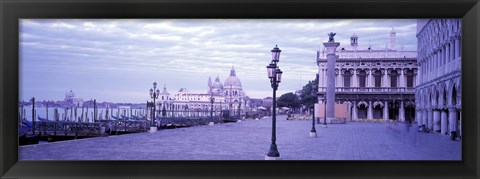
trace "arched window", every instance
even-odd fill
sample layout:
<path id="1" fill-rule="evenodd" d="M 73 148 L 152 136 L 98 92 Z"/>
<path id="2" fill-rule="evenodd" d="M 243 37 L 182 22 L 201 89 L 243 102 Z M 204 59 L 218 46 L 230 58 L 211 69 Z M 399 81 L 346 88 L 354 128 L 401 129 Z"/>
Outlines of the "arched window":
<path id="1" fill-rule="evenodd" d="M 350 83 L 352 74 L 351 73 L 350 71 L 345 71 L 344 76 L 344 87 L 351 87 Z"/>
<path id="2" fill-rule="evenodd" d="M 405 87 L 414 87 L 414 83 L 413 85 L 414 80 L 412 79 L 414 79 L 414 75 L 413 70 L 408 70 L 406 75 L 407 77 L 407 86 Z"/>
<path id="3" fill-rule="evenodd" d="M 367 75 L 365 70 L 361 70 L 359 74 L 359 87 L 364 88 L 366 87 L 366 79 Z"/>
<path id="4" fill-rule="evenodd" d="M 382 74 L 380 70 L 376 70 L 374 74 L 375 86 L 376 87 L 381 87 L 381 80 Z"/>
<path id="5" fill-rule="evenodd" d="M 452 102 L 451 100 L 452 104 L 452 105 L 456 105 L 457 98 L 457 94 L 455 86 L 453 86 L 452 95 Z"/>
<path id="6" fill-rule="evenodd" d="M 392 71 L 390 75 L 391 79 L 391 86 L 392 88 L 397 87 L 397 82 L 398 74 L 396 70 L 392 70 Z"/>

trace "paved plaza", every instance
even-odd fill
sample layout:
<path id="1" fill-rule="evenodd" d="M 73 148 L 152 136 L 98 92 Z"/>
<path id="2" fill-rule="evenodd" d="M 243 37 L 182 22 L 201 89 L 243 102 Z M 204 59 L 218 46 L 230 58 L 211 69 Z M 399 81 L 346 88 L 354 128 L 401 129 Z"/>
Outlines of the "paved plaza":
<path id="1" fill-rule="evenodd" d="M 270 147 L 271 139 L 271 117 L 257 120 L 245 120 L 241 122 L 217 124 L 209 126 L 161 130 L 155 133 L 141 133 L 48 143 L 18 147 L 20 160 L 263 160 Z M 383 123 L 349 122 L 345 124 L 333 124 L 324 129 L 321 125 L 316 125 L 318 137 L 314 138 L 309 137 L 312 122 L 308 120 L 301 120 L 287 121 L 285 116 L 279 116 L 277 120 L 277 142 L 279 153 L 283 160 L 461 160 L 461 142 L 449 140 L 438 134 L 417 132 L 415 124 L 408 128 L 403 124 Z"/>

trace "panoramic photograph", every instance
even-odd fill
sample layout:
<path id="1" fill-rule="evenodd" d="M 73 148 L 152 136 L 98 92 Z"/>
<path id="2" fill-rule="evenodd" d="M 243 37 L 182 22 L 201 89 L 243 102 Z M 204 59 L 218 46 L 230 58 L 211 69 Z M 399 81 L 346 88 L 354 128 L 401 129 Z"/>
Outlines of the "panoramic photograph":
<path id="1" fill-rule="evenodd" d="M 19 19 L 19 52 L 18 147 L 19 160 L 374 160 L 451 160 L 458 161 L 462 159 L 461 54 L 461 19 Z"/>

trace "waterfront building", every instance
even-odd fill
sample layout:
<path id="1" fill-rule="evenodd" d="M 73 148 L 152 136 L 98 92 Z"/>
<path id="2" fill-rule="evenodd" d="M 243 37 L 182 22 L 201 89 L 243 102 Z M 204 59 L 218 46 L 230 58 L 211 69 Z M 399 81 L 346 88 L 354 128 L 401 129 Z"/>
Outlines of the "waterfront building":
<path id="1" fill-rule="evenodd" d="M 360 46 L 360 37 L 354 33 L 350 38 L 350 44 L 346 45 L 340 44 L 340 47 L 336 49 L 337 60 L 335 66 L 335 103 L 348 105 L 347 111 L 351 111 L 347 119 L 356 120 L 367 119 L 372 120 L 386 120 L 411 121 L 415 119 L 415 87 L 418 83 L 418 75 L 417 52 L 403 50 L 403 47 L 397 50 L 396 43 L 396 32 L 393 27 L 389 34 L 389 44 L 384 48 L 375 48 L 370 45 Z M 318 95 L 319 103 L 325 103 L 326 99 L 327 83 L 327 66 L 326 49 L 322 47 L 317 53 L 317 61 L 319 78 Z"/>
<path id="2" fill-rule="evenodd" d="M 63 100 L 64 105 L 69 106 L 82 106 L 84 101 L 82 98 L 79 98 L 75 97 L 75 94 L 71 89 L 68 93 L 67 91 L 65 95 L 64 102 Z"/>
<path id="3" fill-rule="evenodd" d="M 445 135 L 450 135 L 452 132 L 459 136 L 463 135 L 461 125 L 462 121 L 461 116 L 462 112 L 461 107 L 461 34 L 461 19 L 422 19 L 417 21 L 417 27 L 418 61 L 421 77 L 415 91 L 416 99 L 417 113 L 416 117 L 418 125 L 423 125 L 431 131 Z"/>
<path id="4" fill-rule="evenodd" d="M 213 83 L 210 76 L 208 80 L 206 93 L 195 93 L 189 92 L 187 88 L 181 88 L 177 93 L 172 96 L 168 93 L 165 84 L 162 92 L 160 93 L 158 102 L 157 102 L 159 113 L 165 105 L 165 109 L 172 112 L 167 114 L 167 116 L 209 116 L 212 103 L 210 98 L 214 98 L 213 107 L 214 115 L 220 115 L 222 110 L 229 110 L 231 116 L 245 115 L 247 112 L 252 110 L 250 106 L 250 100 L 243 90 L 243 88 L 240 80 L 236 75 L 235 69 L 232 67 L 230 74 L 223 84 L 218 75 Z"/>

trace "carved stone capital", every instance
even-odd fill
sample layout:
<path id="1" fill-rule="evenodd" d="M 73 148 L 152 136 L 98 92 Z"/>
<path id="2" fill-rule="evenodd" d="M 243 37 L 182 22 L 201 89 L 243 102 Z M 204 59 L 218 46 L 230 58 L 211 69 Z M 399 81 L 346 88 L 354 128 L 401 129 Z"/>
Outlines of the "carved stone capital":
<path id="1" fill-rule="evenodd" d="M 380 69 L 380 70 L 383 76 L 384 75 L 385 75 L 386 70 L 384 69 Z"/>

